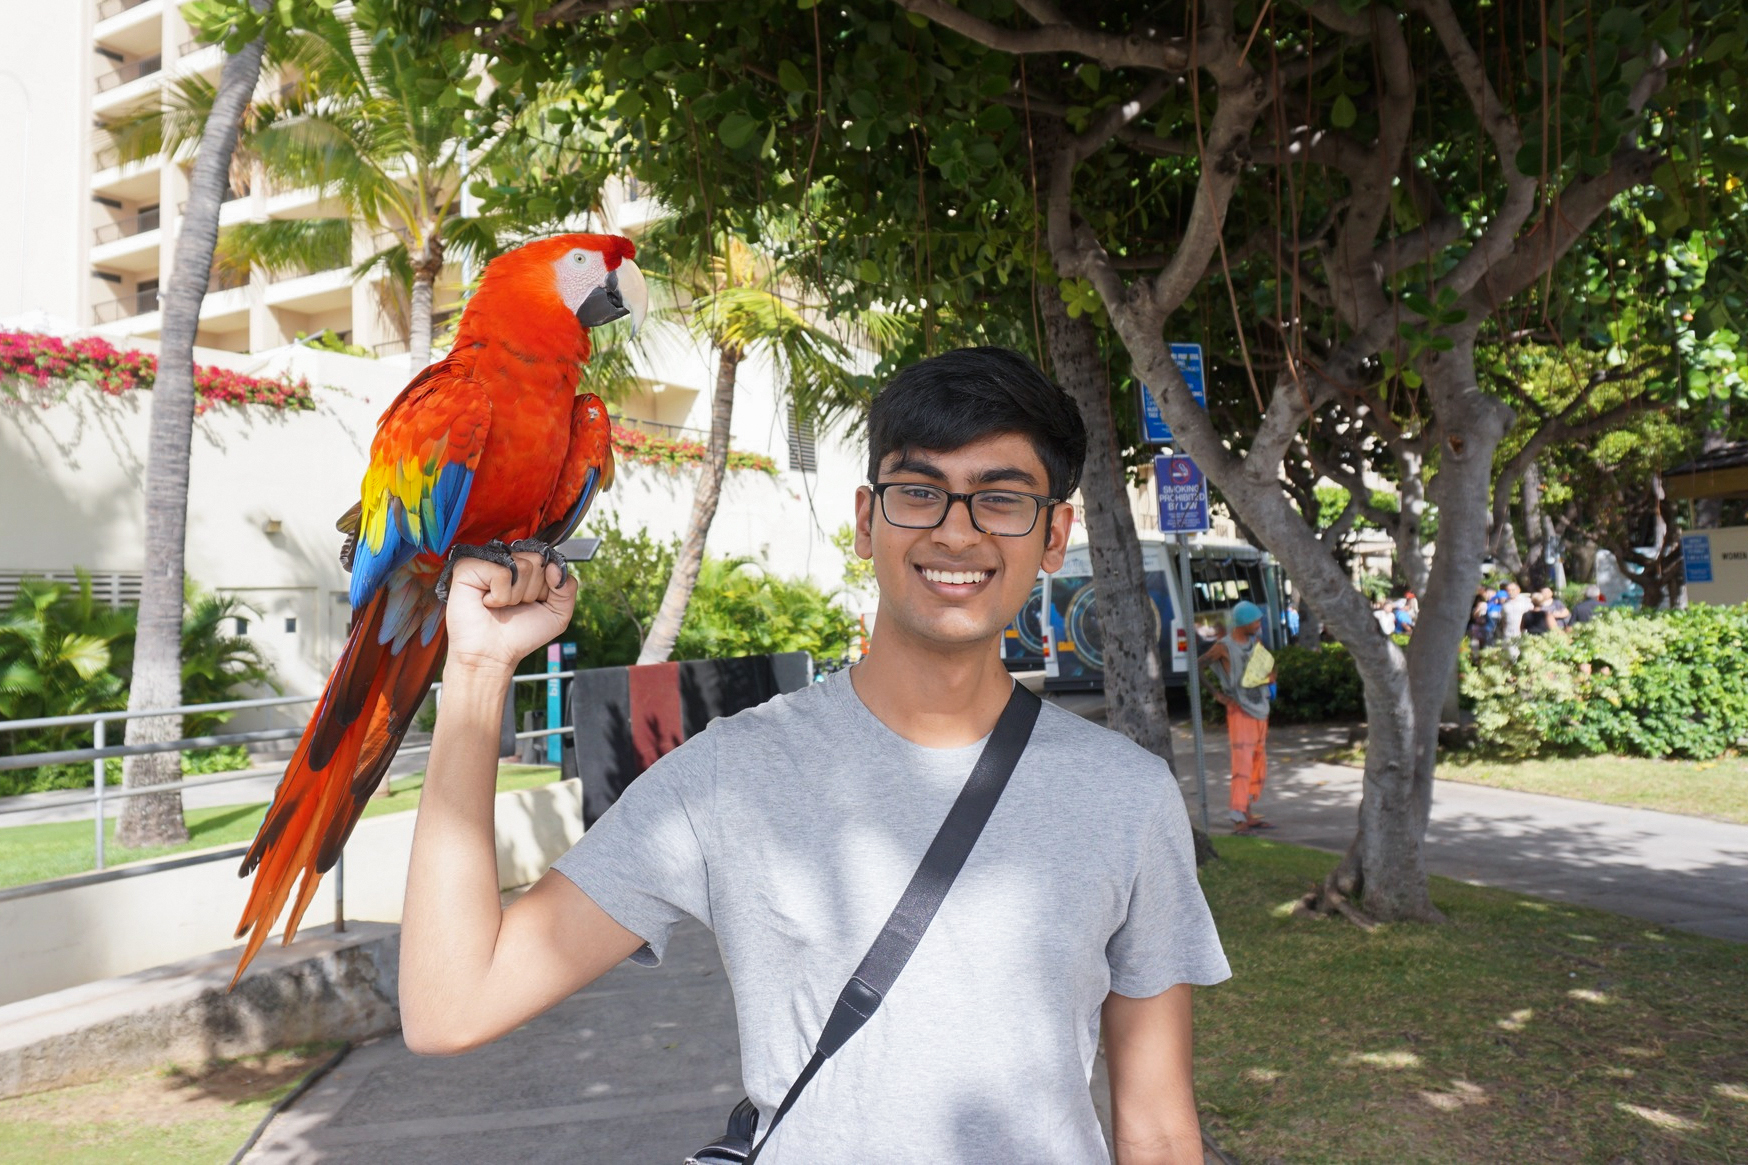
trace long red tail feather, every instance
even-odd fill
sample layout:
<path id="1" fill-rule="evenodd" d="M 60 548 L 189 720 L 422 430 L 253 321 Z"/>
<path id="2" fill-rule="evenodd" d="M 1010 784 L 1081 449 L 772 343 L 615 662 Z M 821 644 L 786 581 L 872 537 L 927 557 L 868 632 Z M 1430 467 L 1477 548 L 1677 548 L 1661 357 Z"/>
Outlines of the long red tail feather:
<path id="1" fill-rule="evenodd" d="M 415 637 L 397 653 L 378 641 L 387 588 L 355 615 L 348 641 L 292 758 L 256 838 L 241 866 L 240 877 L 256 874 L 236 934 L 248 938 L 231 985 L 236 984 L 273 929 L 300 877 L 301 883 L 284 931 L 284 942 L 290 942 L 322 876 L 333 866 L 440 668 L 447 640 L 441 625 L 428 645 Z"/>

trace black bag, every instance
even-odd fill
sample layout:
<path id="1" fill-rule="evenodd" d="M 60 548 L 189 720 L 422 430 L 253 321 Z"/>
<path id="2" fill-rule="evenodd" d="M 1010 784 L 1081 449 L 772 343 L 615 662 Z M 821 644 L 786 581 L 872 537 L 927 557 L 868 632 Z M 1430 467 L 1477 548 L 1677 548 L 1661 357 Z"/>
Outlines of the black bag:
<path id="1" fill-rule="evenodd" d="M 915 949 L 972 850 L 1023 753 L 1042 705 L 1038 697 L 1018 682 L 969 777 L 883 929 L 840 994 L 811 1057 L 786 1094 L 761 1140 L 753 1144 L 760 1114 L 750 1099 L 743 1099 L 732 1112 L 724 1135 L 687 1158 L 686 1165 L 753 1165 L 774 1131 L 819 1069 L 875 1013 Z"/>

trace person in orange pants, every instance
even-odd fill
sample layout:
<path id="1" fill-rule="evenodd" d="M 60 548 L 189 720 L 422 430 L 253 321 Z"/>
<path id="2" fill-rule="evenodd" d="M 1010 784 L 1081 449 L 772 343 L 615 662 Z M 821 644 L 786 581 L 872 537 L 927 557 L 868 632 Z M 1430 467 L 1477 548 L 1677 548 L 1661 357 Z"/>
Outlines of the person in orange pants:
<path id="1" fill-rule="evenodd" d="M 1260 637 L 1263 612 L 1257 605 L 1245 600 L 1230 611 L 1228 632 L 1200 657 L 1199 663 L 1212 669 L 1219 683 L 1213 695 L 1225 707 L 1231 756 L 1231 776 L 1229 814 L 1237 834 L 1273 828 L 1272 824 L 1252 811 L 1260 799 L 1267 776 L 1266 745 L 1269 708 L 1269 686 L 1276 679 L 1273 672 L 1259 685 L 1245 687 L 1242 682 L 1246 667 Z"/>

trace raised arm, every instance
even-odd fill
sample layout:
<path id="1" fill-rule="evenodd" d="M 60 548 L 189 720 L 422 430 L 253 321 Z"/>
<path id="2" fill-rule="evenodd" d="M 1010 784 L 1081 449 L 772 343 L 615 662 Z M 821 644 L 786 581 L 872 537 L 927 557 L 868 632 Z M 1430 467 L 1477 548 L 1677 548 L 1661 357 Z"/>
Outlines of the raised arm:
<path id="1" fill-rule="evenodd" d="M 404 1036 L 410 1049 L 423 1054 L 452 1054 L 468 1050 L 503 1035 L 597 978 L 636 950 L 643 941 L 613 920 L 568 879 L 550 872 L 506 911 L 500 905 L 493 816 L 500 721 L 514 666 L 529 652 L 549 641 L 567 625 L 575 597 L 574 581 L 531 554 L 519 554 L 516 583 L 507 568 L 471 559 L 461 560 L 454 571 L 446 615 L 449 643 L 442 700 L 413 841 L 402 927 L 400 1001 Z"/>

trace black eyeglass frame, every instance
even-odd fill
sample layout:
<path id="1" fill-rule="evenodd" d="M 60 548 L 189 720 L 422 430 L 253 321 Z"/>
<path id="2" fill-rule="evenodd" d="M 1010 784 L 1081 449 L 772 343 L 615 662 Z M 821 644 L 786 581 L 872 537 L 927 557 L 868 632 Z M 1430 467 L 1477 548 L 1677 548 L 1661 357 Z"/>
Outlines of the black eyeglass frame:
<path id="1" fill-rule="evenodd" d="M 1016 490 L 996 487 L 965 493 L 956 493 L 926 482 L 889 482 L 869 482 L 869 487 L 877 498 L 883 518 L 895 528 L 915 530 L 929 530 L 938 528 L 944 524 L 955 502 L 963 502 L 973 528 L 985 535 L 999 537 L 1027 537 L 1035 531 L 1040 515 L 1047 515 L 1057 505 L 1063 504 L 1063 499 Z M 972 503 L 974 496 L 987 493 L 998 493 L 1031 498 L 1039 504 L 1027 531 L 1011 534 L 988 530 L 978 523 Z M 905 525 L 892 520 L 885 507 L 884 495 L 886 490 L 896 486 L 919 487 L 937 491 L 946 496 L 946 503 L 938 520 L 927 526 Z"/>

